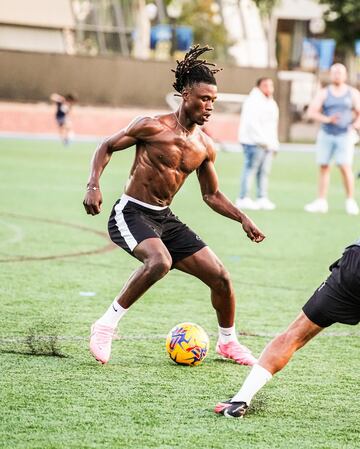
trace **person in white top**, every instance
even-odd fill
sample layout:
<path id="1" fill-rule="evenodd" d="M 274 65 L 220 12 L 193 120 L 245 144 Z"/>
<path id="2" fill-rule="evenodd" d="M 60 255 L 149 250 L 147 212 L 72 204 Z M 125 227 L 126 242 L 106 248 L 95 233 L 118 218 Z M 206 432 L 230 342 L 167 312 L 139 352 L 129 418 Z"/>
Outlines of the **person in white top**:
<path id="1" fill-rule="evenodd" d="M 347 213 L 351 215 L 359 215 L 359 208 L 354 198 L 354 178 L 352 170 L 352 166 L 354 151 L 354 145 L 357 138 L 357 132 L 360 128 L 360 92 L 346 83 L 347 71 L 344 65 L 337 63 L 330 68 L 330 85 L 320 90 L 310 104 L 308 110 L 308 117 L 322 123 L 318 134 L 316 148 L 316 157 L 319 170 L 318 198 L 305 206 L 305 211 L 315 213 L 326 213 L 328 210 L 327 195 L 330 178 L 330 163 L 333 158 L 340 171 L 342 176 L 346 194 L 345 208 Z"/>
<path id="2" fill-rule="evenodd" d="M 279 109 L 277 104 L 273 98 L 274 86 L 272 79 L 264 77 L 259 79 L 247 98 L 244 103 L 240 119 L 239 133 L 238 137 L 244 151 L 244 162 L 239 196 L 236 200 L 236 207 L 243 209 L 258 209 L 271 210 L 275 209 L 275 204 L 268 199 L 268 180 L 271 168 L 273 156 L 279 149 L 278 131 Z M 257 198 L 255 202 L 249 197 L 254 177 L 256 177 Z"/>

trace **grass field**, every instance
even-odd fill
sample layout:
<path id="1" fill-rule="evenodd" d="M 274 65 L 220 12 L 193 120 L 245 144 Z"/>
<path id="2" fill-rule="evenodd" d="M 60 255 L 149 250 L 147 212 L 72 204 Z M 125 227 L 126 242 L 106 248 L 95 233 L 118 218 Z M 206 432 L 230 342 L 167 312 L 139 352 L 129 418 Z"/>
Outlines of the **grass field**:
<path id="1" fill-rule="evenodd" d="M 78 143 L 64 149 L 58 142 L 0 140 L 0 308 L 0 447 L 8 449 L 29 448 L 116 448 L 207 449 L 242 448 L 271 449 L 360 448 L 359 425 L 360 405 L 359 327 L 334 326 L 299 352 L 284 371 L 278 374 L 258 395 L 244 420 L 229 420 L 216 416 L 212 411 L 216 401 L 227 398 L 237 391 L 249 369 L 220 360 L 215 353 L 217 322 L 210 304 L 207 288 L 198 281 L 178 272 L 172 272 L 136 303 L 121 323 L 119 332 L 124 339 L 114 342 L 112 359 L 108 365 L 100 366 L 88 354 L 89 325 L 100 316 L 138 263 L 121 250 L 75 255 L 99 250 L 109 244 L 103 233 L 112 204 L 121 192 L 133 158 L 132 150 L 115 155 L 103 176 L 102 187 L 104 197 L 103 214 L 91 218 L 83 212 L 82 202 L 93 144 Z M 339 256 L 344 246 L 359 237 L 359 218 L 345 215 L 343 192 L 338 174 L 333 176 L 330 195 L 330 212 L 326 215 L 307 215 L 302 206 L 314 198 L 316 171 L 312 154 L 282 153 L 275 160 L 271 182 L 271 196 L 279 208 L 273 212 L 255 212 L 251 215 L 268 237 L 261 245 L 249 242 L 238 224 L 215 214 L 202 202 L 196 176 L 191 176 L 173 203 L 172 209 L 202 236 L 223 261 L 231 273 L 237 295 L 237 327 L 240 332 L 253 334 L 240 339 L 258 355 L 267 341 L 286 326 L 296 316 L 302 305 L 327 274 L 327 266 Z M 203 365 L 189 368 L 175 365 L 165 353 L 165 336 L 171 327 L 184 320 L 194 321 L 204 327 L 211 336 L 211 352 Z M 219 153 L 217 165 L 222 190 L 234 200 L 237 193 L 242 154 Z M 35 355 L 41 350 L 54 356 Z M 60 336 L 45 341 L 42 336 Z M 82 296 L 93 291 L 96 296 Z"/>

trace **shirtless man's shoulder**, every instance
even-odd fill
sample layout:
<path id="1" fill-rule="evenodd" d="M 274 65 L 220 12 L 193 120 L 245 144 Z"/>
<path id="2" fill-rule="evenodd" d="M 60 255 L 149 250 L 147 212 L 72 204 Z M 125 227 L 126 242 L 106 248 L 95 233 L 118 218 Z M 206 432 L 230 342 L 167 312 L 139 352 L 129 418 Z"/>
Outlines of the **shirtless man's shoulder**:
<path id="1" fill-rule="evenodd" d="M 164 130 L 165 126 L 166 127 L 170 128 L 171 124 L 171 114 L 163 114 L 150 117 L 152 116 L 139 116 L 134 118 L 129 124 L 126 129 L 126 133 L 130 136 L 140 139 L 143 137 L 152 136 Z"/>
<path id="2" fill-rule="evenodd" d="M 215 146 L 214 141 L 209 135 L 200 128 L 199 129 L 199 136 L 202 143 L 206 149 L 207 157 L 207 159 L 214 160 L 215 160 L 216 154 L 216 150 Z"/>

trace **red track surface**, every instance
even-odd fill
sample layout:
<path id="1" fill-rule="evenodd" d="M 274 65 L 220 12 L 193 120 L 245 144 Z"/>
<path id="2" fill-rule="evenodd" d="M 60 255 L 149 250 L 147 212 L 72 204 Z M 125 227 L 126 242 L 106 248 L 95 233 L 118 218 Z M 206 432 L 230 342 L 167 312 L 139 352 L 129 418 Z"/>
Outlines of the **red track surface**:
<path id="1" fill-rule="evenodd" d="M 133 118 L 142 115 L 146 115 L 150 116 L 169 111 L 165 110 L 144 110 L 133 108 L 86 107 L 82 106 L 75 106 L 71 113 L 71 118 L 75 134 L 81 136 L 107 136 L 117 131 L 128 124 Z M 20 103 L 12 103 L 2 102 L 0 105 L 0 132 L 17 133 L 52 134 L 57 134 L 57 128 L 55 120 L 55 107 L 45 103 L 30 104 Z M 237 114 L 214 113 L 207 126 L 207 130 L 212 137 L 218 140 L 226 142 L 236 142 L 237 138 L 237 130 L 239 118 Z"/>

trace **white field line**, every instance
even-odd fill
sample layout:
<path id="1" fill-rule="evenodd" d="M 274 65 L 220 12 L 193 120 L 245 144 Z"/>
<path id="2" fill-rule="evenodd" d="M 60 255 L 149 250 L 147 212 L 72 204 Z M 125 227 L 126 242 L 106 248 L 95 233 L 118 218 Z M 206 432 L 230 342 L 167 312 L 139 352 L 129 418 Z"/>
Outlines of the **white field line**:
<path id="1" fill-rule="evenodd" d="M 62 336 L 40 335 L 33 335 L 34 340 L 51 341 L 56 337 L 59 341 L 70 342 L 89 341 L 89 336 Z M 152 334 L 148 335 L 135 335 L 119 336 L 118 340 L 133 341 L 141 341 L 164 340 L 166 339 L 166 335 L 158 334 Z M 318 335 L 321 337 L 360 337 L 360 333 L 342 332 L 332 332 L 326 331 Z M 22 343 L 26 344 L 27 340 L 27 337 L 13 337 L 9 336 L 0 338 L 0 345 L 4 345 L 14 343 Z M 265 332 L 251 333 L 241 333 L 237 334 L 241 337 L 273 338 L 280 333 L 269 333 Z M 208 333 L 209 336 L 214 338 L 217 337 L 217 333 Z"/>

